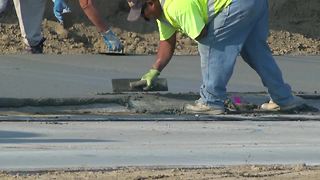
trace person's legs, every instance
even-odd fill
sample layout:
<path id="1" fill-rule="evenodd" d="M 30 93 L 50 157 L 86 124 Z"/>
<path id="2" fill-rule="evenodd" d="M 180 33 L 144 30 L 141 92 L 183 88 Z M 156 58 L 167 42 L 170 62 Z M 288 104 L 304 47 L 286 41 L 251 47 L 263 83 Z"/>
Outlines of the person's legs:
<path id="1" fill-rule="evenodd" d="M 63 12 L 62 11 L 63 15 L 65 13 L 70 13 L 71 11 L 70 7 L 69 7 L 65 1 L 66 0 L 62 0 Z"/>
<path id="2" fill-rule="evenodd" d="M 5 11 L 6 7 L 7 9 L 8 0 L 0 0 L 0 14 Z"/>
<path id="3" fill-rule="evenodd" d="M 293 100 L 290 86 L 283 81 L 282 74 L 272 55 L 269 47 L 267 43 L 267 39 L 269 31 L 268 22 L 268 0 L 260 0 L 263 6 L 260 18 L 258 19 L 244 44 L 241 55 L 246 62 L 257 72 L 261 79 L 265 87 L 267 87 L 269 93 L 273 101 L 282 106 L 287 104 Z"/>
<path id="4" fill-rule="evenodd" d="M 245 40 L 252 28 L 252 23 L 257 17 L 258 10 L 255 10 L 255 0 L 243 0 L 245 1 L 234 0 L 231 5 L 216 16 L 208 25 L 208 34 L 206 37 L 199 41 L 199 51 L 201 58 L 201 65 L 203 81 L 200 91 L 201 98 L 200 101 L 213 108 L 219 108 L 224 107 L 224 102 L 227 98 L 226 89 L 227 84 L 233 72 L 236 58 L 240 51 Z"/>
<path id="5" fill-rule="evenodd" d="M 66 4 L 64 0 L 53 0 L 54 4 L 54 6 L 53 11 L 55 16 L 60 23 L 63 23 L 64 21 L 63 17 L 63 13 L 70 13 L 71 11 L 67 4 Z"/>
<path id="6" fill-rule="evenodd" d="M 63 11 L 62 0 L 53 0 L 54 5 L 53 8 L 53 12 L 56 18 L 59 22 L 59 23 L 63 23 L 62 13 Z"/>
<path id="7" fill-rule="evenodd" d="M 21 33 L 25 44 L 30 47 L 35 47 L 41 44 L 41 47 L 44 41 L 44 39 L 41 32 L 41 25 L 42 23 L 46 0 L 13 0 L 19 22 Z M 42 51 L 40 52 L 38 53 L 42 53 Z"/>

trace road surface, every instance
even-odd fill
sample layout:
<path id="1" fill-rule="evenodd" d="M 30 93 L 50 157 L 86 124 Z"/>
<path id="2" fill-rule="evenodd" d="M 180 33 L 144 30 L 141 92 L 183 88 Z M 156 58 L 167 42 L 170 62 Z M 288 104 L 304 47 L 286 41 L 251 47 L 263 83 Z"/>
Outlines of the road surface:
<path id="1" fill-rule="evenodd" d="M 305 122 L 250 122 L 246 121 L 238 122 L 207 122 L 201 121 L 199 122 L 67 122 L 52 123 L 22 122 L 16 123 L 1 122 L 0 129 L 0 170 L 28 170 L 51 169 L 103 168 L 123 166 L 208 166 L 246 164 L 296 164 L 305 163 L 309 165 L 320 165 L 320 122 L 309 121 Z"/>
<path id="2" fill-rule="evenodd" d="M 19 121 L 19 114 L 13 116 L 1 115 L 0 130 L 0 170 L 16 170 L 82 168 L 98 168 L 124 166 L 202 166 L 245 164 L 291 164 L 306 163 L 312 165 L 320 165 L 320 121 L 209 121 L 149 121 L 145 122 L 133 121 L 123 121 L 119 122 L 111 121 L 69 121 L 15 122 L 5 121 L 6 117 L 16 117 Z M 147 71 L 154 60 L 154 56 L 134 56 L 76 55 L 1 55 L 0 60 L 0 98 L 56 98 L 89 97 L 101 93 L 112 92 L 111 79 L 118 78 L 137 78 Z M 283 72 L 285 80 L 291 85 L 294 91 L 301 91 L 313 93 L 318 93 L 320 89 L 319 77 L 320 57 L 276 57 L 277 61 Z M 161 77 L 168 79 L 169 87 L 169 92 L 197 92 L 201 82 L 199 56 L 174 56 L 168 67 L 162 72 Z M 245 64 L 239 59 L 227 90 L 241 92 L 265 91 L 258 76 Z M 25 112 L 33 108 L 25 107 L 21 111 Z M 15 109 L 8 109 L 4 112 L 13 111 Z M 319 105 L 316 99 L 313 103 Z M 42 119 L 39 115 L 36 121 Z"/>

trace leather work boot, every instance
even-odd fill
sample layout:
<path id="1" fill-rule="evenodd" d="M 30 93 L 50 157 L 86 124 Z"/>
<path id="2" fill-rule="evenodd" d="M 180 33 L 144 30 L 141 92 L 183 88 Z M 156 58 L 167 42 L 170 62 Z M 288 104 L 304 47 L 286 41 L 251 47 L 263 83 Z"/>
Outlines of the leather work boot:
<path id="1" fill-rule="evenodd" d="M 303 102 L 302 98 L 298 97 L 295 96 L 293 100 L 286 105 L 282 106 L 277 105 L 276 103 L 271 100 L 267 103 L 265 103 L 261 105 L 261 109 L 269 111 L 289 111 L 294 109 L 297 108 L 303 104 Z"/>
<path id="2" fill-rule="evenodd" d="M 38 44 L 34 46 L 27 46 L 25 50 L 27 52 L 25 53 L 36 54 L 41 54 L 43 53 L 43 49 L 44 43 L 46 39 L 47 38 L 42 38 Z"/>
<path id="3" fill-rule="evenodd" d="M 198 101 L 196 101 L 194 105 L 190 104 L 186 104 L 185 107 L 186 112 L 194 114 L 202 114 L 215 115 L 224 114 L 225 112 L 225 108 L 223 107 L 218 108 L 212 107 L 209 106 Z"/>
<path id="4" fill-rule="evenodd" d="M 279 106 L 271 100 L 270 101 L 261 105 L 261 109 L 269 111 L 279 111 L 280 110 L 280 106 Z"/>
<path id="5" fill-rule="evenodd" d="M 66 11 L 62 13 L 63 24 L 62 22 L 62 24 L 64 29 L 67 29 L 73 26 L 73 18 L 74 18 L 71 12 L 72 11 Z"/>

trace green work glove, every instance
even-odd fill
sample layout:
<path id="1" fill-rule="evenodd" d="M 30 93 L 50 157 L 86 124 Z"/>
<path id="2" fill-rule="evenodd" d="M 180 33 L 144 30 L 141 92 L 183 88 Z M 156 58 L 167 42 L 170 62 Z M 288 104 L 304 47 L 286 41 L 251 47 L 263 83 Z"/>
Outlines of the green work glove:
<path id="1" fill-rule="evenodd" d="M 147 90 L 151 88 L 152 88 L 152 82 L 160 75 L 160 71 L 159 71 L 155 69 L 150 69 L 147 73 L 142 76 L 141 80 L 146 80 L 147 82 L 147 86 L 143 89 Z"/>

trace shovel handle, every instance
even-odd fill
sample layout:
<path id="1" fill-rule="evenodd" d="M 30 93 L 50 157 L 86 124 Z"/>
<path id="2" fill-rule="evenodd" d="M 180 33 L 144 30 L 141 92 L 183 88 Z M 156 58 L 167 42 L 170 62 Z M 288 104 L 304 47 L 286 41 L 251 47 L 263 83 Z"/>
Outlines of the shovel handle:
<path id="1" fill-rule="evenodd" d="M 142 87 L 147 85 L 147 81 L 145 80 L 141 80 L 132 82 L 129 83 L 130 87 L 131 88 L 135 88 Z"/>

